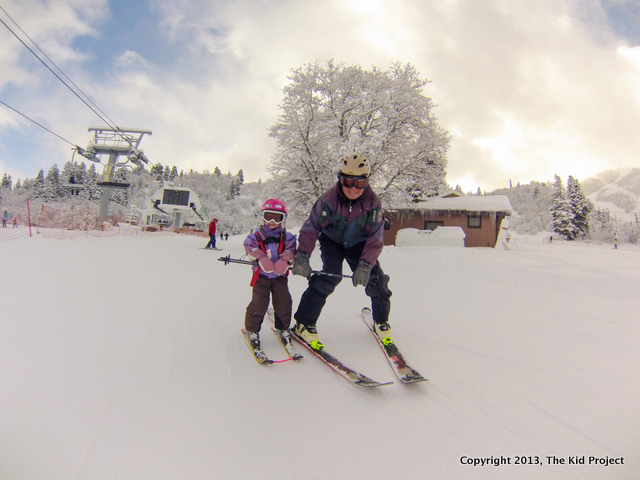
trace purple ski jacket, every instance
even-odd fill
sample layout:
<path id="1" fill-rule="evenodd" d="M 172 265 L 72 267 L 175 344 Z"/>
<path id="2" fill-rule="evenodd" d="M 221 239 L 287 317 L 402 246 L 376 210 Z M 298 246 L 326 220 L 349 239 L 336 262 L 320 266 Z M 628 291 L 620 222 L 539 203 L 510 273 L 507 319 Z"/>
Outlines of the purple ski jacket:
<path id="1" fill-rule="evenodd" d="M 349 200 L 344 194 L 339 182 L 322 195 L 314 205 L 309 217 L 300 229 L 298 251 L 311 255 L 318 237 L 322 233 L 345 248 L 349 248 L 364 242 L 364 246 L 360 259 L 372 265 L 376 264 L 377 260 L 383 249 L 384 214 L 380 200 L 370 186 L 366 187 L 362 195 L 356 200 Z"/>
<path id="2" fill-rule="evenodd" d="M 246 237 L 243 243 L 246 252 L 250 255 L 256 249 L 261 250 L 257 235 L 261 238 L 266 250 L 266 255 L 274 264 L 278 259 L 283 258 L 288 261 L 293 259 L 296 249 L 296 235 L 285 231 L 283 241 L 283 252 L 279 254 L 278 251 L 280 243 L 280 236 L 283 231 L 281 227 L 272 230 L 267 227 L 259 227 Z M 270 278 L 281 276 L 273 272 L 266 272 L 261 269 L 259 275 L 264 275 Z M 257 270 L 256 266 L 253 271 Z"/>

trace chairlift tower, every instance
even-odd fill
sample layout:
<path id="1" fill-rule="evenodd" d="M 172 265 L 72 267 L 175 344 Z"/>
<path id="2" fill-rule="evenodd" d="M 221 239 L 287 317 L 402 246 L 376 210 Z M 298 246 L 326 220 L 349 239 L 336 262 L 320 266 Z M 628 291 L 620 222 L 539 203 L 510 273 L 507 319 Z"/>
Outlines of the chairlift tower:
<path id="1" fill-rule="evenodd" d="M 87 131 L 94 132 L 94 136 L 86 150 L 78 149 L 78 153 L 92 161 L 100 163 L 99 155 L 109 155 L 108 161 L 104 168 L 101 180 L 96 184 L 102 188 L 100 215 L 99 221 L 103 221 L 108 215 L 110 198 L 113 190 L 128 189 L 129 184 L 115 181 L 114 176 L 116 167 L 131 167 L 130 163 L 139 166 L 148 163 L 148 159 L 138 147 L 145 134 L 151 135 L 153 131 L 133 128 L 89 127 Z M 118 161 L 119 157 L 125 157 L 124 161 Z"/>

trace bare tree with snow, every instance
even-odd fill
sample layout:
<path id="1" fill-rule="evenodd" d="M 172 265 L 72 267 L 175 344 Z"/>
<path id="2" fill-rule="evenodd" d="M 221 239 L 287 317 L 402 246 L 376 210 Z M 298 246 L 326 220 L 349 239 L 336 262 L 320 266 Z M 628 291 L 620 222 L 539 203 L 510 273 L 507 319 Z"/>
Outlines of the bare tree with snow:
<path id="1" fill-rule="evenodd" d="M 270 128 L 270 135 L 276 139 L 277 149 L 269 169 L 274 180 L 273 191 L 287 202 L 290 212 L 306 215 L 316 199 L 336 182 L 338 159 L 351 152 L 366 155 L 372 166 L 371 183 L 385 205 L 410 202 L 414 197 L 432 195 L 445 186 L 446 153 L 448 149 L 450 138 L 447 132 L 439 126 L 433 114 L 434 106 L 431 99 L 423 95 L 422 88 L 429 82 L 421 79 L 413 66 L 395 64 L 385 72 L 375 67 L 369 72 L 356 65 L 347 66 L 330 61 L 324 66 L 314 62 L 292 71 L 290 82 L 284 89 L 284 99 L 278 121 Z"/>

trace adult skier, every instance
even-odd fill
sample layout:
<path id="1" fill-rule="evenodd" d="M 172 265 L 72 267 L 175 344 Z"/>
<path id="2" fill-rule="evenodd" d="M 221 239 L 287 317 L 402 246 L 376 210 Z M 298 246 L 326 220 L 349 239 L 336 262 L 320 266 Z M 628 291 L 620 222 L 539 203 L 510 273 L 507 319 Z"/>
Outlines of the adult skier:
<path id="1" fill-rule="evenodd" d="M 217 218 L 213 218 L 209 225 L 209 227 L 208 231 L 210 239 L 208 243 L 205 248 L 206 249 L 216 249 L 216 224 L 219 220 Z"/>
<path id="2" fill-rule="evenodd" d="M 385 275 L 378 260 L 383 248 L 384 215 L 380 200 L 369 184 L 370 168 L 369 162 L 363 155 L 348 155 L 341 161 L 338 182 L 319 198 L 299 232 L 298 247 L 291 273 L 309 278 L 308 287 L 303 294 L 294 317 L 297 322 L 295 329 L 296 334 L 317 350 L 323 348 L 318 338 L 316 324 L 327 298 L 341 281 L 341 277 L 313 274 L 309 261 L 317 240 L 319 241 L 324 273 L 342 274 L 343 263 L 345 259 L 353 272 L 352 282 L 354 286 L 364 286 L 366 295 L 370 297 L 371 301 L 375 333 L 384 341 L 391 342 L 391 328 L 389 324 L 390 298 L 392 294 L 388 286 L 389 276 Z"/>

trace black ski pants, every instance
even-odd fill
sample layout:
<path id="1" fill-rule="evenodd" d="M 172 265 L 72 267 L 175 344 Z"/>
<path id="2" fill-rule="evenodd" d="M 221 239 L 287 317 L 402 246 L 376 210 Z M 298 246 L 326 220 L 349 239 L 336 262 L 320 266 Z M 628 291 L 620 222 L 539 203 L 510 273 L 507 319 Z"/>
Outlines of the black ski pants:
<path id="1" fill-rule="evenodd" d="M 298 322 L 307 325 L 316 325 L 317 321 L 329 295 L 333 292 L 342 279 L 341 277 L 333 277 L 314 273 L 310 278 L 308 287 L 302 295 L 299 305 L 294 317 Z M 324 272 L 342 274 L 343 263 L 345 259 L 353 272 L 357 268 L 365 243 L 363 242 L 350 248 L 346 248 L 321 234 L 319 238 L 322 263 Z M 384 274 L 378 261 L 372 269 L 369 281 L 365 288 L 365 294 L 371 298 L 373 320 L 379 323 L 388 322 L 391 304 L 390 299 L 392 293 L 388 288 L 389 276 Z"/>

